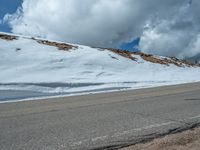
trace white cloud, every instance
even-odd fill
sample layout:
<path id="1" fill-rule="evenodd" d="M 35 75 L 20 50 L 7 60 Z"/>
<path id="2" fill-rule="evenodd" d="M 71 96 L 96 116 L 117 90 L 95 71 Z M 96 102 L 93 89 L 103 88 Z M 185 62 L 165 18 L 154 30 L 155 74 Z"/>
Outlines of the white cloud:
<path id="1" fill-rule="evenodd" d="M 199 16 L 200 4 L 199 0 L 150 0 L 83 0 L 85 1 L 77 0 L 24 0 L 22 6 L 16 13 L 11 15 L 7 14 L 4 19 L 8 21 L 14 33 L 38 36 L 75 43 L 97 46 L 108 47 L 116 47 L 125 42 L 131 41 L 133 39 L 141 36 L 141 42 L 139 47 L 144 51 L 157 54 L 166 55 L 173 55 L 183 57 L 190 55 L 194 55 L 200 52 L 198 49 L 200 43 L 199 36 L 200 17 Z"/>
<path id="2" fill-rule="evenodd" d="M 180 58 L 188 57 L 192 57 L 200 53 L 200 18 L 198 14 L 198 13 L 200 9 L 200 1 L 196 0 L 190 2 L 192 2 L 193 3 L 188 3 L 177 8 L 174 15 L 167 15 L 166 17 L 162 18 L 161 17 L 157 18 L 154 22 L 149 23 L 147 28 L 143 31 L 143 35 L 141 37 L 140 48 L 144 51 L 155 54 L 162 55 L 172 56 L 176 56 Z"/>

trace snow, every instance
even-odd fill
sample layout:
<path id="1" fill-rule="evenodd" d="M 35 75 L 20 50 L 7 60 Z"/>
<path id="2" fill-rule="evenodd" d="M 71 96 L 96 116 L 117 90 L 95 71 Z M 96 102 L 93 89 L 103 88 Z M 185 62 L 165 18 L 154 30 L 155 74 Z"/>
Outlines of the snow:
<path id="1" fill-rule="evenodd" d="M 60 94 L 81 93 L 91 91 L 95 92 L 98 91 L 105 91 L 117 89 L 132 89 L 156 86 L 184 83 L 200 81 L 200 68 L 196 67 L 178 67 L 174 65 L 169 66 L 147 62 L 138 55 L 134 55 L 137 60 L 137 62 L 107 50 L 103 50 L 98 48 L 93 48 L 86 46 L 71 44 L 79 47 L 68 51 L 60 50 L 54 46 L 50 46 L 38 43 L 36 40 L 26 37 L 20 37 L 16 40 L 9 41 L 0 39 L 0 90 L 19 90 L 39 92 Z"/>

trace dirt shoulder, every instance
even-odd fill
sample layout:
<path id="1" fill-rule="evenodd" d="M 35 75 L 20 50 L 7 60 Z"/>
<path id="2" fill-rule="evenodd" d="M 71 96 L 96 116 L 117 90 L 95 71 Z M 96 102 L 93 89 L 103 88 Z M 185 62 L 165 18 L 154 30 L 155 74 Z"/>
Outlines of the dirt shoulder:
<path id="1" fill-rule="evenodd" d="M 168 135 L 162 138 L 153 140 L 152 142 L 147 143 L 143 144 L 139 144 L 126 148 L 120 149 L 123 150 L 200 150 L 200 128 L 196 128 L 196 129 L 185 131 L 184 132 L 171 135 Z"/>

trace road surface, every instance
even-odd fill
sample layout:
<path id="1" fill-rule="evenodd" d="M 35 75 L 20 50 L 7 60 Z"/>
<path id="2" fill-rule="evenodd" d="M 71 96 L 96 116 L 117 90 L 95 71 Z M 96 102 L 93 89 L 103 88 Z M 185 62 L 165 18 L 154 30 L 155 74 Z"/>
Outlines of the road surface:
<path id="1" fill-rule="evenodd" d="M 200 123 L 200 83 L 193 83 L 189 84 L 186 84 L 174 86 L 169 86 L 153 88 L 137 90 L 89 95 L 69 97 L 57 98 L 42 100 L 11 103 L 4 103 L 0 104 L 0 150 L 63 150 L 78 149 L 82 150 L 93 149 L 103 149 L 116 148 L 132 144 L 162 135 L 170 133 L 174 131 L 190 128 Z"/>

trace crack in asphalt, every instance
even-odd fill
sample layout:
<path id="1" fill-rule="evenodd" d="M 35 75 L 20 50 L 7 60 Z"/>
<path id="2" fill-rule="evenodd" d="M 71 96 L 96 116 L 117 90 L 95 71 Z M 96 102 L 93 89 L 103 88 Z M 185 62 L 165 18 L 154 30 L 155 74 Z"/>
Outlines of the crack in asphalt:
<path id="1" fill-rule="evenodd" d="M 200 127 L 200 122 L 192 122 L 194 123 L 189 123 L 185 126 L 175 128 L 167 130 L 166 132 L 162 133 L 155 133 L 155 132 L 153 133 L 144 135 L 133 141 L 133 140 L 128 141 L 124 142 L 117 142 L 120 144 L 114 144 L 102 147 L 90 149 L 91 150 L 118 150 L 118 149 L 134 145 L 141 143 L 146 143 L 151 141 L 157 138 L 161 138 L 165 136 L 170 134 L 174 134 L 182 132 L 187 130 L 191 130 L 195 128 Z"/>
<path id="2" fill-rule="evenodd" d="M 200 98 L 187 98 L 189 99 L 185 99 L 185 101 L 200 101 Z"/>
<path id="3" fill-rule="evenodd" d="M 179 133 L 184 131 L 193 129 L 200 126 L 200 121 L 196 121 L 191 123 L 188 123 L 184 121 L 180 120 L 176 120 L 167 118 L 162 118 L 157 116 L 149 115 L 151 114 L 138 113 L 130 112 L 125 110 L 121 110 L 117 109 L 120 111 L 132 114 L 134 114 L 134 116 L 139 115 L 145 118 L 148 117 L 159 119 L 161 119 L 167 121 L 171 121 L 176 123 L 180 123 L 184 125 L 183 126 L 170 129 L 163 133 L 160 133 L 154 132 L 150 134 L 143 135 L 134 140 L 122 142 L 123 141 L 117 141 L 115 142 L 116 144 L 114 144 L 102 147 L 90 149 L 91 150 L 115 150 L 126 147 L 137 144 L 141 143 L 145 143 L 153 140 L 157 138 L 160 138 L 170 134 L 174 134 Z M 118 142 L 120 144 L 117 144 Z"/>

